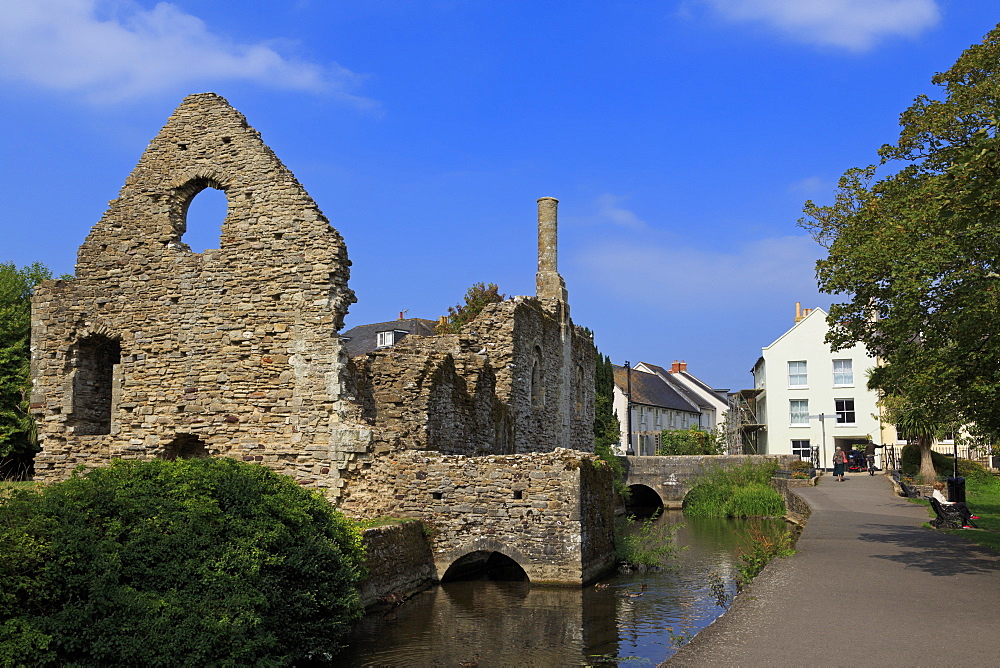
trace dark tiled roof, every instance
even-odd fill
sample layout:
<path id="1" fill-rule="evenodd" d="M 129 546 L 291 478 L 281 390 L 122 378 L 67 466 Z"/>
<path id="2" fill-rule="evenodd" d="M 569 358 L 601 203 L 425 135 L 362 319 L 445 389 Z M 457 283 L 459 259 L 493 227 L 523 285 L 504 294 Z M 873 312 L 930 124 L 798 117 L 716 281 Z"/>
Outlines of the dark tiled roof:
<path id="1" fill-rule="evenodd" d="M 404 319 L 356 326 L 340 334 L 341 340 L 346 339 L 345 345 L 347 357 L 354 357 L 367 354 L 377 349 L 377 341 L 376 336 L 378 332 L 391 331 L 405 332 L 409 334 L 428 336 L 434 334 L 435 321 L 417 318 Z"/>
<path id="2" fill-rule="evenodd" d="M 631 399 L 633 403 L 695 413 L 699 413 L 698 406 L 688 401 L 679 392 L 657 375 L 650 373 L 633 369 L 631 375 Z M 615 383 L 622 392 L 627 392 L 628 383 L 626 371 L 624 367 L 613 365 Z"/>
<path id="3" fill-rule="evenodd" d="M 712 388 L 696 377 L 686 371 L 681 371 L 676 374 L 672 374 L 660 366 L 645 362 L 640 363 L 647 368 L 660 375 L 675 387 L 687 398 L 702 407 L 712 408 L 714 406 L 706 401 L 703 395 L 700 395 L 682 383 L 674 380 L 674 376 L 681 374 L 695 384 L 705 392 L 714 396 L 724 403 L 728 401 L 727 396 L 728 390 L 719 390 Z"/>

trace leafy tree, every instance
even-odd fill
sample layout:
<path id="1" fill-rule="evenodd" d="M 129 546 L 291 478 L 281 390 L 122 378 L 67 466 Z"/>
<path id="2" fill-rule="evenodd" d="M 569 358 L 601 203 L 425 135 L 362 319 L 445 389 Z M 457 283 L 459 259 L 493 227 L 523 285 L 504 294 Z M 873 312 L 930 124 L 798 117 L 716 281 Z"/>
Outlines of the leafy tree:
<path id="1" fill-rule="evenodd" d="M 656 455 L 716 455 L 723 454 L 725 449 L 725 442 L 719 430 L 709 432 L 697 427 L 691 427 L 687 429 L 668 429 L 661 432 L 660 444 L 656 450 Z"/>
<path id="2" fill-rule="evenodd" d="M 29 455 L 36 450 L 33 423 L 28 412 L 30 345 L 30 297 L 35 286 L 42 281 L 51 278 L 51 273 L 44 265 L 37 263 L 19 269 L 12 263 L 0 263 L 0 457 L 11 455 Z"/>
<path id="3" fill-rule="evenodd" d="M 945 421 L 947 417 L 935 414 L 933 404 L 912 404 L 904 398 L 895 396 L 887 396 L 880 399 L 879 404 L 883 420 L 895 425 L 898 432 L 916 440 L 916 446 L 920 459 L 919 473 L 925 484 L 929 484 L 936 480 L 935 467 L 932 458 L 932 447 L 934 440 L 941 437 L 947 431 L 956 429 L 954 422 Z"/>
<path id="4" fill-rule="evenodd" d="M 629 496 L 629 488 L 624 482 L 624 467 L 615 453 L 615 447 L 620 443 L 621 435 L 619 420 L 613 409 L 613 398 L 614 384 L 613 367 L 609 357 L 600 355 L 599 350 L 596 354 L 595 383 L 595 406 L 594 435 L 595 453 L 611 467 L 616 491 L 625 498 Z"/>
<path id="5" fill-rule="evenodd" d="M 500 302 L 505 299 L 505 295 L 499 293 L 497 284 L 485 284 L 481 282 L 475 284 L 468 289 L 465 296 L 465 303 L 450 307 L 446 323 L 436 325 L 435 331 L 439 334 L 460 333 L 465 325 L 476 317 L 488 304 Z"/>
<path id="6" fill-rule="evenodd" d="M 0 665 L 287 665 L 308 655 L 332 654 L 361 608 L 355 584 L 363 567 L 360 533 L 322 497 L 265 468 L 223 457 L 173 461 L 121 461 L 36 491 L 20 491 L 0 503 Z"/>
<path id="7" fill-rule="evenodd" d="M 822 291 L 846 296 L 848 301 L 831 306 L 829 342 L 838 350 L 861 342 L 884 362 L 870 375 L 869 386 L 921 410 L 921 420 L 937 423 L 959 420 L 976 422 L 981 430 L 1000 434 L 1000 403 L 995 400 L 1000 382 L 1000 232 L 1000 140 L 997 136 L 1000 89 L 1000 26 L 963 53 L 953 67 L 932 77 L 933 83 L 942 87 L 943 100 L 920 95 L 901 116 L 899 141 L 879 149 L 880 164 L 848 170 L 841 179 L 834 203 L 823 207 L 807 201 L 801 222 L 830 253 L 817 263 L 817 277 Z"/>

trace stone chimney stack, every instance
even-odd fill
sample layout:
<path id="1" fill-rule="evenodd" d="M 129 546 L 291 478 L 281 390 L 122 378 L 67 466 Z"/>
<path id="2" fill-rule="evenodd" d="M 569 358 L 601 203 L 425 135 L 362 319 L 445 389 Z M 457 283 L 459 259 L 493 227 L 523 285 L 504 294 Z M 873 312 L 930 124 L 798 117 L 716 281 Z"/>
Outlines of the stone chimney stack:
<path id="1" fill-rule="evenodd" d="M 538 208 L 538 268 L 536 276 L 536 296 L 543 299 L 557 299 L 564 303 L 568 301 L 564 281 L 557 271 L 557 214 L 558 200 L 551 197 L 542 197 L 537 200 Z"/>

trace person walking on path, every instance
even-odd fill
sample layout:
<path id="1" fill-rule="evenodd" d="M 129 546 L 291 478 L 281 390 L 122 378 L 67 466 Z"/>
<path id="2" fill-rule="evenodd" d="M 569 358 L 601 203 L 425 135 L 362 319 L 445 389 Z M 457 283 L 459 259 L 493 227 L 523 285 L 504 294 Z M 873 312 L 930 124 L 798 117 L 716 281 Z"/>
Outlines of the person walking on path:
<path id="1" fill-rule="evenodd" d="M 838 478 L 838 482 L 843 482 L 844 478 L 845 470 L 848 461 L 845 453 L 840 446 L 836 446 L 833 456 L 833 476 Z"/>

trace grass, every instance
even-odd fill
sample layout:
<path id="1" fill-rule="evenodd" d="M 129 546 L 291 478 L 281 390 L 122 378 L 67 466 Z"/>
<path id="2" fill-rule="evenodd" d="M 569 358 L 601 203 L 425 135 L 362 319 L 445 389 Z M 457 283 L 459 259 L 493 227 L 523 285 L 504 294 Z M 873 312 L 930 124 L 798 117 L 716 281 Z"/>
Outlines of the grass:
<path id="1" fill-rule="evenodd" d="M 981 530 L 945 530 L 946 533 L 957 534 L 970 541 L 1000 553 L 1000 479 L 993 478 L 989 480 L 967 480 L 966 501 L 974 514 L 981 518 L 975 521 Z M 928 512 L 933 515 L 928 503 Z"/>
<path id="2" fill-rule="evenodd" d="M 684 515 L 708 517 L 781 517 L 786 513 L 782 496 L 770 486 L 770 480 L 779 466 L 776 461 L 753 462 L 749 460 L 739 466 L 731 467 L 716 467 L 709 470 L 697 479 L 696 483 L 684 500 Z"/>

